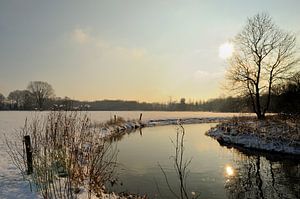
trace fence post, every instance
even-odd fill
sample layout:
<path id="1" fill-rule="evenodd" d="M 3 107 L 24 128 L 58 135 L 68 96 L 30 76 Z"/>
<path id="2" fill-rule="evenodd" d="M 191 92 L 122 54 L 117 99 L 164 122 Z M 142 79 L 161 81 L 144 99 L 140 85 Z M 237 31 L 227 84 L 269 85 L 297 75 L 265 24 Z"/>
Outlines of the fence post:
<path id="1" fill-rule="evenodd" d="M 142 113 L 140 113 L 139 121 L 143 120 L 142 119 Z"/>
<path id="2" fill-rule="evenodd" d="M 32 150 L 30 137 L 31 136 L 28 135 L 24 136 L 25 147 L 26 151 L 27 167 L 27 174 L 29 175 L 33 173 L 32 155 Z"/>

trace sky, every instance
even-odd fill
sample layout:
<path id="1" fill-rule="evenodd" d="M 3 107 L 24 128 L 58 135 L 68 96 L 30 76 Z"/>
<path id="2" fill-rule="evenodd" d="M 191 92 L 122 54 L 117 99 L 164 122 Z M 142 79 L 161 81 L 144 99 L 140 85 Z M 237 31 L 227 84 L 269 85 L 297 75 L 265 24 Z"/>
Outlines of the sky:
<path id="1" fill-rule="evenodd" d="M 170 100 L 178 100 L 183 97 L 189 100 L 203 100 L 227 95 L 222 85 L 225 83 L 224 76 L 227 66 L 226 60 L 219 55 L 219 48 L 240 32 L 246 22 L 247 18 L 261 12 L 267 12 L 278 26 L 285 30 L 290 31 L 298 35 L 298 44 L 300 35 L 300 0 L 294 0 L 222 0 L 153 0 L 149 1 L 141 0 L 76 0 L 72 1 L 18 0 L 0 0 L 0 92 L 6 96 L 13 90 L 25 89 L 30 81 L 45 81 L 52 85 L 57 96 L 83 100 L 120 99 L 154 102 L 166 102 Z"/>

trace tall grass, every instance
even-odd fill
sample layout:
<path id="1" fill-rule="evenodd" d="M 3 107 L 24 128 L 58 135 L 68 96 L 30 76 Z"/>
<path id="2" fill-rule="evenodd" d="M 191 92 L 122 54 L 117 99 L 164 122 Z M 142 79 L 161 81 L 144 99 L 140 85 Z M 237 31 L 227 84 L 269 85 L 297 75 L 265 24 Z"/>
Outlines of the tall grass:
<path id="1" fill-rule="evenodd" d="M 117 151 L 111 144 L 103 139 L 100 134 L 98 128 L 92 127 L 91 119 L 85 114 L 77 112 L 54 111 L 44 116 L 38 116 L 30 121 L 26 121 L 24 126 L 18 134 L 18 140 L 20 143 L 25 135 L 29 135 L 31 139 L 33 162 L 33 172 L 30 176 L 26 176 L 26 158 L 24 145 L 15 144 L 16 141 L 10 140 L 6 141 L 9 148 L 9 153 L 13 161 L 33 187 L 45 198 L 58 198 L 62 199 L 67 198 L 77 198 L 78 195 L 85 191 L 89 199 L 94 195 L 100 197 L 105 190 L 105 183 L 113 179 L 116 165 Z"/>

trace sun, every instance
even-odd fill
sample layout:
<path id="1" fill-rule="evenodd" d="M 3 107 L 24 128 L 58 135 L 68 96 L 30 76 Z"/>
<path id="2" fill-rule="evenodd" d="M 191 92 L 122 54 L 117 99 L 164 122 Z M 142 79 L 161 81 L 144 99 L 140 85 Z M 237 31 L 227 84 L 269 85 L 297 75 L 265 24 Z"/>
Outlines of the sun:
<path id="1" fill-rule="evenodd" d="M 223 59 L 226 59 L 231 57 L 233 53 L 234 50 L 233 45 L 232 43 L 226 42 L 227 43 L 223 43 L 219 48 L 219 57 Z"/>

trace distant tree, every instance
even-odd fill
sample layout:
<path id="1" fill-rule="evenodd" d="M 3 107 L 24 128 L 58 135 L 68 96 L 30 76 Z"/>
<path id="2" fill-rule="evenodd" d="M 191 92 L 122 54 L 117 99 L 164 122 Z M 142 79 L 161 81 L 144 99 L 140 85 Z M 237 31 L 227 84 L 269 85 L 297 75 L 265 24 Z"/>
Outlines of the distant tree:
<path id="1" fill-rule="evenodd" d="M 17 110 L 18 109 L 27 109 L 31 107 L 34 102 L 33 98 L 31 94 L 28 90 L 17 90 L 10 92 L 7 98 L 15 102 Z"/>
<path id="2" fill-rule="evenodd" d="M 1 93 L 0 94 L 0 102 L 3 102 L 5 100 L 5 96 Z"/>
<path id="3" fill-rule="evenodd" d="M 185 98 L 181 98 L 180 101 L 180 103 L 178 105 L 179 110 L 183 111 L 186 110 L 186 99 Z"/>
<path id="4" fill-rule="evenodd" d="M 63 98 L 57 97 L 52 99 L 52 108 L 61 110 L 72 110 L 74 108 L 73 103 L 76 101 L 66 96 Z"/>
<path id="5" fill-rule="evenodd" d="M 181 98 L 180 100 L 180 104 L 186 104 L 186 99 L 185 98 Z"/>
<path id="6" fill-rule="evenodd" d="M 300 87 L 300 71 L 295 74 L 290 78 L 290 82 L 291 82 L 297 86 L 299 89 Z"/>
<path id="7" fill-rule="evenodd" d="M 3 103 L 5 99 L 4 95 L 0 93 L 0 110 L 4 108 L 4 103 Z"/>
<path id="8" fill-rule="evenodd" d="M 43 107 L 45 103 L 46 100 L 54 96 L 54 91 L 51 85 L 46 82 L 38 81 L 33 81 L 31 82 L 30 82 L 27 88 L 30 92 L 34 98 L 36 103 L 36 104 L 40 110 L 44 108 Z"/>
<path id="9" fill-rule="evenodd" d="M 5 99 L 4 95 L 1 93 L 0 94 L 0 109 L 2 109 L 3 103 Z"/>
<path id="10" fill-rule="evenodd" d="M 73 100 L 70 98 L 66 96 L 65 96 L 63 100 L 64 109 L 67 110 L 72 110 L 73 108 Z"/>
<path id="11" fill-rule="evenodd" d="M 21 106 L 23 100 L 22 91 L 18 90 L 16 90 L 11 92 L 10 92 L 7 98 L 7 99 L 15 102 L 17 108 L 18 110 Z"/>
<path id="12" fill-rule="evenodd" d="M 279 94 L 277 97 L 277 99 L 275 102 L 275 108 L 281 112 L 291 113 L 295 113 L 299 114 L 300 112 L 300 102 L 299 104 L 300 98 L 300 72 L 296 74 L 291 78 L 287 81 L 285 85 L 281 87 Z"/>
<path id="13" fill-rule="evenodd" d="M 296 38 L 294 34 L 288 33 L 283 31 L 276 26 L 269 15 L 265 14 L 258 14 L 253 17 L 248 19 L 246 26 L 244 28 L 233 40 L 234 44 L 235 52 L 229 61 L 230 67 L 227 74 L 227 78 L 230 82 L 233 88 L 247 96 L 251 99 L 253 110 L 259 119 L 263 119 L 270 105 L 271 97 L 272 87 L 277 84 L 282 80 L 290 77 L 293 72 L 294 67 L 299 60 L 296 57 L 295 45 L 296 47 Z M 264 93 L 267 97 L 263 104 L 261 97 Z"/>

